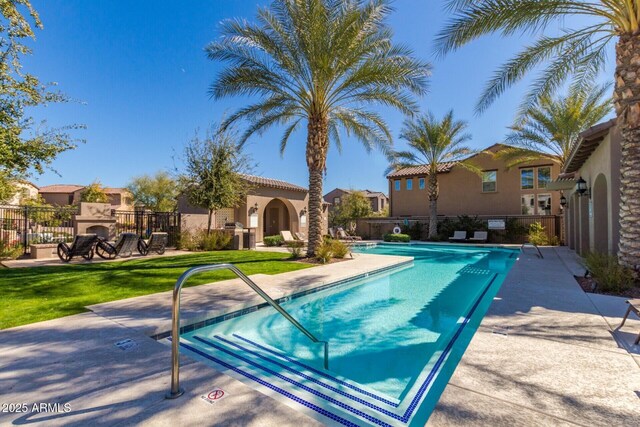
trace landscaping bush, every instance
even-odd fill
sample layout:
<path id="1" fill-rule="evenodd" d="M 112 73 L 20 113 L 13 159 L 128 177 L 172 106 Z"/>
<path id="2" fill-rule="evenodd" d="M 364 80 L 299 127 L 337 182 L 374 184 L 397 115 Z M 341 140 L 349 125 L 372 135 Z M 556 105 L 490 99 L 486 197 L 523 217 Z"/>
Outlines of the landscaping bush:
<path id="1" fill-rule="evenodd" d="M 22 245 L 12 242 L 4 240 L 0 240 L 0 260 L 5 260 L 9 259 L 12 260 L 17 258 L 23 254 L 23 249 Z"/>
<path id="2" fill-rule="evenodd" d="M 585 256 L 585 265 L 591 275 L 597 284 L 597 289 L 603 292 L 612 292 L 619 293 L 629 288 L 633 284 L 634 278 L 632 270 L 626 267 L 620 265 L 616 256 L 607 254 L 590 253 Z"/>
<path id="3" fill-rule="evenodd" d="M 528 239 L 529 243 L 540 246 L 544 246 L 549 245 L 549 239 L 542 224 L 538 222 L 535 222 L 529 225 Z"/>
<path id="4" fill-rule="evenodd" d="M 302 255 L 304 246 L 304 242 L 300 241 L 289 241 L 291 242 L 286 242 L 285 244 L 288 250 L 291 254 L 292 258 L 300 258 Z"/>
<path id="5" fill-rule="evenodd" d="M 333 259 L 334 258 L 343 259 L 350 251 L 349 247 L 347 245 L 342 242 L 338 240 L 332 240 L 330 244 L 331 251 Z"/>
<path id="6" fill-rule="evenodd" d="M 213 230 L 208 235 L 205 229 L 198 229 L 193 231 L 187 230 L 183 231 L 180 236 L 178 247 L 180 249 L 191 251 L 217 251 L 227 249 L 229 249 L 232 239 L 231 235 L 221 230 Z"/>
<path id="7" fill-rule="evenodd" d="M 263 238 L 263 242 L 266 246 L 271 247 L 276 246 L 280 246 L 284 243 L 284 239 L 279 235 L 274 235 L 272 236 L 266 236 Z"/>
<path id="8" fill-rule="evenodd" d="M 426 226 L 422 223 L 420 221 L 416 221 L 411 225 L 401 227 L 402 233 L 409 235 L 412 240 L 422 240 L 423 229 L 428 228 L 428 223 Z"/>
<path id="9" fill-rule="evenodd" d="M 315 253 L 316 257 L 320 262 L 324 264 L 328 262 L 331 258 L 333 254 L 332 249 L 333 244 L 331 240 L 324 240 L 316 249 Z"/>
<path id="10" fill-rule="evenodd" d="M 411 238 L 409 235 L 405 234 L 393 234 L 389 233 L 384 235 L 383 240 L 386 242 L 401 242 L 406 243 L 410 242 Z"/>

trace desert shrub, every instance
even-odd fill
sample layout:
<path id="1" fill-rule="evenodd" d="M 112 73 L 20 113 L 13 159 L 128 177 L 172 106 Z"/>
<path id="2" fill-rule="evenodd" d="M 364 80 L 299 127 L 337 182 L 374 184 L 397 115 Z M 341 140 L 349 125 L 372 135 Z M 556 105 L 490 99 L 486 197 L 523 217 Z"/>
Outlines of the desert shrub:
<path id="1" fill-rule="evenodd" d="M 528 239 L 529 243 L 540 246 L 544 246 L 549 245 L 549 239 L 542 224 L 538 222 L 535 222 L 529 225 Z"/>
<path id="2" fill-rule="evenodd" d="M 422 240 L 423 231 L 425 228 L 425 225 L 419 221 L 415 221 L 413 224 L 406 226 L 403 225 L 401 228 L 403 234 L 409 235 L 412 240 Z M 429 228 L 427 223 L 426 228 Z"/>
<path id="3" fill-rule="evenodd" d="M 183 231 L 180 236 L 178 247 L 180 249 L 191 251 L 215 251 L 228 249 L 231 243 L 232 239 L 231 235 L 221 230 L 212 230 L 210 234 L 207 234 L 206 230 L 198 229 L 193 231 L 187 230 Z"/>
<path id="4" fill-rule="evenodd" d="M 266 236 L 263 238 L 263 242 L 266 246 L 271 247 L 276 246 L 280 246 L 284 243 L 284 239 L 279 235 L 274 235 L 272 236 Z"/>
<path id="5" fill-rule="evenodd" d="M 332 256 L 334 258 L 342 259 L 343 258 L 350 252 L 350 250 L 348 246 L 342 242 L 338 240 L 332 240 L 330 244 Z"/>
<path id="6" fill-rule="evenodd" d="M 333 254 L 332 249 L 333 243 L 329 240 L 324 240 L 316 249 L 315 254 L 316 258 L 323 264 L 328 262 L 331 258 Z"/>
<path id="7" fill-rule="evenodd" d="M 521 237 L 527 234 L 527 230 L 526 226 L 521 223 L 517 218 L 508 218 L 505 223 L 505 237 L 508 243 L 518 242 Z"/>
<path id="8" fill-rule="evenodd" d="M 626 267 L 620 265 L 616 256 L 607 254 L 590 253 L 585 256 L 585 265 L 591 275 L 597 284 L 597 289 L 604 292 L 614 292 L 618 293 L 630 287 L 633 283 L 634 278 L 632 270 Z"/>
<path id="9" fill-rule="evenodd" d="M 19 257 L 19 256 L 23 254 L 23 249 L 22 245 L 12 242 L 5 240 L 0 240 L 0 260 L 15 259 Z"/>
<path id="10" fill-rule="evenodd" d="M 305 244 L 303 241 L 290 241 L 285 243 L 285 245 L 290 253 L 292 258 L 300 258 L 302 255 Z"/>
<path id="11" fill-rule="evenodd" d="M 389 233 L 384 235 L 383 240 L 386 242 L 401 242 L 405 243 L 410 242 L 411 238 L 409 235 L 405 234 L 393 234 Z"/>
<path id="12" fill-rule="evenodd" d="M 466 215 L 462 215 L 454 219 L 446 218 L 438 223 L 438 239 L 444 241 L 448 241 L 449 237 L 453 236 L 455 231 L 466 231 L 468 235 L 472 235 L 474 231 L 487 231 L 487 226 L 486 222 L 477 218 Z"/>

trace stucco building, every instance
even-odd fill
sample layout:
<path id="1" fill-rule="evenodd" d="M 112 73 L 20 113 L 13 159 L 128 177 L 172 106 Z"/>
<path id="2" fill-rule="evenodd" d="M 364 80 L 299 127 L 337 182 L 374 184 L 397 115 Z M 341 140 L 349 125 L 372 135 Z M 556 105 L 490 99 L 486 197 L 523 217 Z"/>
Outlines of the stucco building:
<path id="1" fill-rule="evenodd" d="M 212 222 L 214 228 L 223 228 L 225 223 L 238 222 L 247 228 L 254 228 L 256 232 L 256 241 L 261 242 L 265 236 L 277 235 L 284 230 L 294 232 L 308 232 L 308 202 L 309 196 L 306 188 L 280 180 L 250 175 L 243 175 L 252 188 L 239 207 L 222 209 L 215 212 Z M 189 204 L 184 196 L 179 196 L 178 201 L 178 210 L 181 214 L 182 226 L 187 229 L 200 228 L 207 228 L 207 213 L 206 209 L 194 207 Z M 323 233 L 326 233 L 328 217 L 327 207 L 325 203 L 322 214 Z"/>
<path id="2" fill-rule="evenodd" d="M 86 187 L 81 185 L 75 185 L 57 184 L 55 185 L 44 186 L 39 189 L 40 196 L 49 204 L 56 206 L 64 206 L 77 204 L 80 202 L 82 194 Z M 121 211 L 131 211 L 134 209 L 132 195 L 126 188 L 118 188 L 106 187 L 102 188 L 109 198 L 108 202 L 113 209 Z"/>
<path id="3" fill-rule="evenodd" d="M 15 188 L 15 192 L 12 197 L 8 199 L 3 201 L 3 204 L 10 205 L 19 205 L 22 200 L 35 198 L 38 194 L 39 188 L 34 184 L 28 181 L 24 180 L 11 181 L 11 185 Z"/>
<path id="4" fill-rule="evenodd" d="M 560 166 L 558 162 L 542 155 L 539 160 L 519 166 L 508 168 L 504 160 L 493 157 L 495 153 L 506 146 L 500 144 L 496 144 L 467 159 L 483 171 L 481 176 L 453 162 L 440 164 L 438 171 L 439 192 L 438 205 L 438 214 L 447 216 L 470 215 L 558 215 L 562 212 L 559 192 L 551 189 L 547 186 L 560 174 Z M 426 164 L 402 169 L 388 175 L 390 200 L 390 217 L 425 217 L 429 215 L 428 183 L 428 169 Z"/>
<path id="5" fill-rule="evenodd" d="M 561 176 L 550 187 L 563 190 L 567 205 L 565 214 L 566 240 L 568 245 L 582 255 L 591 252 L 616 254 L 618 250 L 619 237 L 620 183 L 621 137 L 614 119 L 595 126 L 582 133 L 576 142 Z"/>
<path id="6" fill-rule="evenodd" d="M 349 190 L 338 188 L 336 188 L 324 195 L 324 201 L 331 205 L 330 209 L 334 206 L 339 205 L 344 196 L 351 193 L 356 192 L 362 193 L 370 202 L 372 211 L 378 213 L 384 210 L 389 205 L 389 199 L 385 193 L 367 190 Z"/>

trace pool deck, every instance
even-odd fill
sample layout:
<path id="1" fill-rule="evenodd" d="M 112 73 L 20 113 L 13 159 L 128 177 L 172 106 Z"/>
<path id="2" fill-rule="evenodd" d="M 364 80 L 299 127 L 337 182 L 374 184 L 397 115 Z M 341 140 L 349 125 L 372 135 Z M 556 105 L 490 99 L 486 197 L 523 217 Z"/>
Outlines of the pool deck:
<path id="1" fill-rule="evenodd" d="M 509 274 L 443 394 L 428 424 L 435 426 L 462 425 L 640 425 L 640 347 L 631 343 L 640 329 L 640 320 L 631 317 L 620 332 L 615 330 L 626 308 L 625 298 L 584 294 L 572 276 L 582 272 L 574 254 L 566 248 L 542 248 L 545 259 L 539 259 L 530 252 L 522 255 Z M 321 423 L 229 377 L 184 356 L 180 375 L 187 394 L 173 401 L 162 398 L 169 387 L 169 349 L 148 336 L 170 329 L 170 292 L 92 306 L 87 313 L 0 331 L 0 404 L 26 404 L 27 413 L 0 413 L 0 425 L 133 425 L 311 426 Z M 257 275 L 251 277 L 274 298 L 387 266 L 405 262 L 407 258 L 357 254 L 354 260 L 273 276 Z M 189 323 L 262 302 L 236 279 L 183 290 L 183 318 Z M 69 411 L 34 411 L 33 403 L 69 403 Z M 227 397 L 211 405 L 200 397 L 216 387 L 224 390 Z M 122 351 L 114 343 L 133 339 L 134 347 Z"/>

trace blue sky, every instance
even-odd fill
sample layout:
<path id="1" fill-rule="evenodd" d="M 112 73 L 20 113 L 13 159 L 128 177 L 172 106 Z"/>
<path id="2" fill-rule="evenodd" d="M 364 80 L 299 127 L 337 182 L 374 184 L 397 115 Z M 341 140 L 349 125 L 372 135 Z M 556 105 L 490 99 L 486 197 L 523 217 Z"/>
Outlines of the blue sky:
<path id="1" fill-rule="evenodd" d="M 87 141 L 75 150 L 63 154 L 52 164 L 61 176 L 49 172 L 32 180 L 39 186 L 57 183 L 84 184 L 97 180 L 108 186 L 125 186 L 133 176 L 160 170 L 174 170 L 175 157 L 198 130 L 203 133 L 209 125 L 248 101 L 239 97 L 213 101 L 207 94 L 208 88 L 222 65 L 208 60 L 202 48 L 219 36 L 218 22 L 231 17 L 253 18 L 257 5 L 269 2 L 252 0 L 169 1 L 165 0 L 94 0 L 31 0 L 44 22 L 44 30 L 38 32 L 33 55 L 25 60 L 25 69 L 45 81 L 58 82 L 58 88 L 75 101 L 38 110 L 34 115 L 55 127 L 78 122 L 88 127 L 74 134 Z M 482 148 L 501 141 L 526 88 L 526 82 L 511 89 L 482 116 L 474 116 L 473 107 L 492 72 L 530 39 L 486 37 L 443 59 L 433 56 L 434 38 L 448 17 L 443 0 L 398 0 L 389 22 L 395 33 L 395 40 L 411 47 L 417 56 L 434 64 L 429 93 L 420 100 L 422 111 L 429 109 L 439 116 L 452 108 L 457 118 L 468 120 L 472 147 Z M 332 148 L 328 156 L 325 192 L 337 187 L 388 191 L 384 176 L 388 161 L 378 152 L 367 153 L 357 141 L 344 139 L 342 155 Z M 282 158 L 279 153 L 280 128 L 263 135 L 253 137 L 245 148 L 258 163 L 256 173 L 306 186 L 308 177 L 304 156 L 305 132 L 295 134 Z M 398 112 L 383 110 L 399 148 L 405 144 L 398 139 L 403 119 Z"/>

